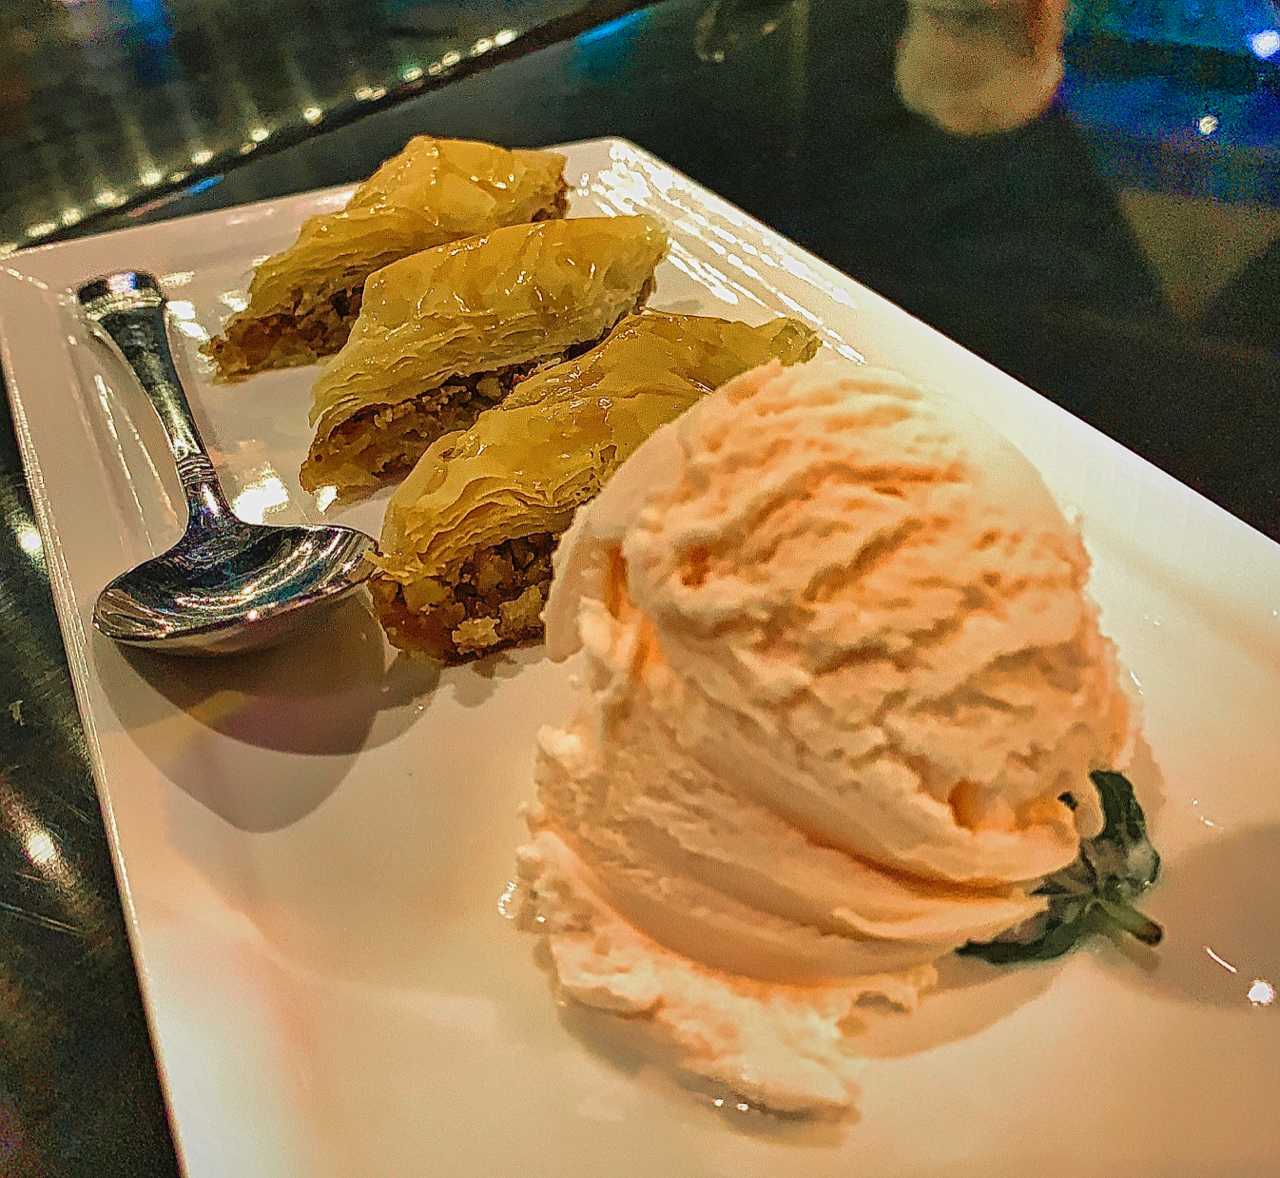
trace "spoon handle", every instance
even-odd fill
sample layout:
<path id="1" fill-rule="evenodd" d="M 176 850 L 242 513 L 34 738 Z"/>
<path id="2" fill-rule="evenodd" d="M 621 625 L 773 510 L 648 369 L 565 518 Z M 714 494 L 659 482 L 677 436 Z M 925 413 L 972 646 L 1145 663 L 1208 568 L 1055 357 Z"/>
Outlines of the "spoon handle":
<path id="1" fill-rule="evenodd" d="M 148 396 L 159 417 L 185 493 L 190 515 L 188 527 L 217 523 L 234 518 L 203 443 L 171 355 L 165 324 L 166 298 L 155 276 L 142 271 L 124 271 L 87 282 L 76 291 L 77 302 L 96 331 L 128 365 Z"/>

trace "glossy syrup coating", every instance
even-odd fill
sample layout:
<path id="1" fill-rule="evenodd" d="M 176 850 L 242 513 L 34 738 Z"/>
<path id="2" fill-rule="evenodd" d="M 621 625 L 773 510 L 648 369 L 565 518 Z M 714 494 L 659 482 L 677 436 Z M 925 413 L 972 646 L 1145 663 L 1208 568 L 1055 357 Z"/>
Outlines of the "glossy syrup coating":
<path id="1" fill-rule="evenodd" d="M 369 278 L 361 311 L 345 347 L 322 372 L 312 389 L 311 421 L 317 432 L 302 474 L 303 486 L 359 486 L 382 459 L 385 447 L 404 444 L 409 410 L 425 418 L 415 460 L 438 435 L 471 423 L 475 414 L 454 424 L 451 410 L 471 378 L 564 359 L 567 354 L 596 342 L 648 297 L 655 268 L 668 249 L 667 233 L 651 216 L 639 215 L 572 219 L 509 227 L 402 259 Z"/>
<path id="2" fill-rule="evenodd" d="M 359 186 L 344 209 L 306 219 L 294 244 L 259 264 L 250 283 L 247 306 L 233 315 L 206 349 L 225 378 L 236 378 L 260 369 L 310 363 L 341 346 L 369 275 L 405 256 L 500 227 L 562 216 L 567 206 L 562 154 L 536 150 L 509 150 L 485 143 L 417 136 Z"/>

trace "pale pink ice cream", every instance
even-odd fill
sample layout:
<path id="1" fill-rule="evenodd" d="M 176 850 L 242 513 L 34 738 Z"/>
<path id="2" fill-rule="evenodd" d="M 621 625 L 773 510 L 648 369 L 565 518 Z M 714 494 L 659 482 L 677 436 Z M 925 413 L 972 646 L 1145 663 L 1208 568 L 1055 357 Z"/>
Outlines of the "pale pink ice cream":
<path id="1" fill-rule="evenodd" d="M 847 1104 L 850 1083 L 841 1021 L 858 995 L 875 991 L 906 1007 L 933 978 L 932 962 L 969 940 L 988 939 L 1040 909 L 1034 882 L 1075 859 L 1079 839 L 1102 825 L 1088 770 L 1115 765 L 1129 739 L 1129 711 L 1113 654 L 1084 590 L 1090 561 L 1035 470 L 1017 450 L 957 404 L 882 370 L 815 365 L 785 370 L 775 363 L 740 376 L 649 439 L 578 518 L 560 546 L 545 622 L 553 657 L 585 651 L 582 703 L 567 729 L 543 730 L 522 871 L 566 992 L 591 1005 L 651 1016 L 681 1051 L 684 1066 L 774 1108 L 815 1111 Z"/>

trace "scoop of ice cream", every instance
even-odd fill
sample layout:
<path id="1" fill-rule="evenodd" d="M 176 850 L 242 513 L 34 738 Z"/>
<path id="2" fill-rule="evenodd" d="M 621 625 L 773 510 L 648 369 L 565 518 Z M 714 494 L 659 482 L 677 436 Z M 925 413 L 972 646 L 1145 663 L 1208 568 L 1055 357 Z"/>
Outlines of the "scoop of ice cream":
<path id="1" fill-rule="evenodd" d="M 966 941 L 987 939 L 1038 910 L 1034 881 L 1074 860 L 1080 838 L 1101 826 L 1089 769 L 1113 765 L 1128 741 L 1129 716 L 1112 649 L 1084 592 L 1089 557 L 1032 466 L 1017 450 L 957 404 L 886 371 L 816 365 L 786 370 L 775 364 L 744 373 L 648 440 L 576 521 L 560 547 L 545 622 L 553 656 L 585 650 L 582 706 L 567 728 L 542 733 L 524 872 L 536 885 L 563 984 L 584 989 L 582 929 L 626 927 L 688 961 L 691 978 L 710 971 L 783 985 L 821 987 L 924 966 Z M 585 987 L 599 1006 L 626 987 Z"/>

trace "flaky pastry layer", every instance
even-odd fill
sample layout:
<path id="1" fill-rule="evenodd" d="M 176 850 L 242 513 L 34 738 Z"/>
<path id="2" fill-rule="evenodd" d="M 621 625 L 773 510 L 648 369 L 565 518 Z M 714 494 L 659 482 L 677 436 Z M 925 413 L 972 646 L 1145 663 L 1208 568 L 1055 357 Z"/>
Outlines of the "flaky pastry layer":
<path id="1" fill-rule="evenodd" d="M 259 264 L 250 284 L 247 305 L 228 319 L 222 332 L 201 349 L 216 365 L 220 379 L 237 380 L 259 371 L 309 364 L 343 347 L 360 310 L 364 284 L 370 274 L 407 255 L 507 225 L 564 217 L 567 207 L 567 187 L 563 178 L 564 157 L 555 152 L 505 149 L 484 143 L 419 136 L 359 186 L 344 210 L 307 219 L 295 244 Z"/>

